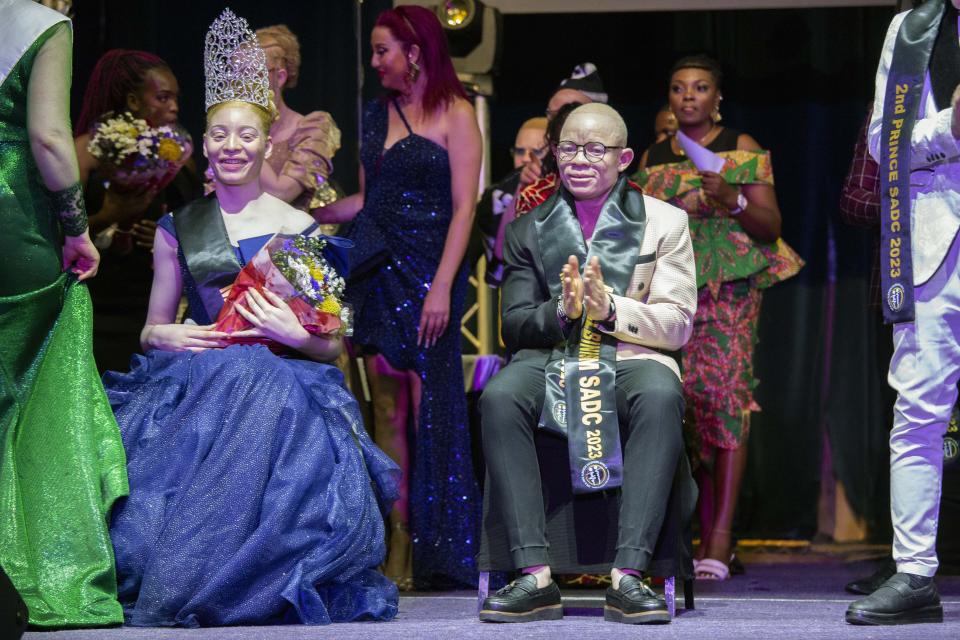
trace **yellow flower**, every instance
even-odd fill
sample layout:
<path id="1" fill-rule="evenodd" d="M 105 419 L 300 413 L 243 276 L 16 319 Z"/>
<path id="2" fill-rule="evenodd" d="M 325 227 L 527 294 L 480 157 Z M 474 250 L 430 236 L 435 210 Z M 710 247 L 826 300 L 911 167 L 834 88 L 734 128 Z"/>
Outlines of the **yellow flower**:
<path id="1" fill-rule="evenodd" d="M 335 315 L 339 315 L 341 309 L 341 305 L 337 300 L 330 296 L 329 296 L 324 299 L 319 308 L 320 311 Z"/>
<path id="2" fill-rule="evenodd" d="M 159 141 L 158 153 L 159 157 L 164 160 L 175 162 L 179 160 L 183 154 L 183 150 L 177 142 L 168 138 L 164 138 Z"/>
<path id="3" fill-rule="evenodd" d="M 135 139 L 140 133 L 136 126 L 130 124 L 125 131 L 126 135 L 130 137 Z"/>

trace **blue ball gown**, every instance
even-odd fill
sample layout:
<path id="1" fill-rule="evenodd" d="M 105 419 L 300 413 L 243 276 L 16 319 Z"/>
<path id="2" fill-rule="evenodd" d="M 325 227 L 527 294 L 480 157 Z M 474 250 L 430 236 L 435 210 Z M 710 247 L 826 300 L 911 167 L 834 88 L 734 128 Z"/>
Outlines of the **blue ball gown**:
<path id="1" fill-rule="evenodd" d="M 128 460 L 131 495 L 115 509 L 111 529 L 116 555 L 120 598 L 128 624 L 136 626 L 200 626 L 330 622 L 394 618 L 398 607 L 397 588 L 376 570 L 385 555 L 383 515 L 398 495 L 399 468 L 372 443 L 363 427 L 356 400 L 344 386 L 341 372 L 335 366 L 276 354 L 263 345 L 233 346 L 194 353 L 153 350 L 134 359 L 130 373 L 107 372 L 103 382 L 121 429 Z M 229 246 L 216 198 L 207 198 L 161 220 L 160 226 L 179 237 L 181 270 L 193 320 L 208 325 L 216 316 L 219 288 L 231 282 L 243 264 L 270 236 L 241 241 L 239 248 Z"/>
<path id="2" fill-rule="evenodd" d="M 368 104 L 363 119 L 362 160 L 365 172 L 364 205 L 347 235 L 357 244 L 350 257 L 354 265 L 345 295 L 354 308 L 356 319 L 353 341 L 381 353 L 394 368 L 416 371 L 422 382 L 420 416 L 412 449 L 410 489 L 410 517 L 414 576 L 419 586 L 476 585 L 475 559 L 480 519 L 480 491 L 473 469 L 466 397 L 464 389 L 460 327 L 467 290 L 467 265 L 462 263 L 451 291 L 449 328 L 431 349 L 417 346 L 417 335 L 423 302 L 440 262 L 452 216 L 451 176 L 448 152 L 436 143 L 413 132 L 400 109 L 396 108 L 410 134 L 384 151 L 388 125 L 388 109 L 397 105 L 376 99 Z"/>

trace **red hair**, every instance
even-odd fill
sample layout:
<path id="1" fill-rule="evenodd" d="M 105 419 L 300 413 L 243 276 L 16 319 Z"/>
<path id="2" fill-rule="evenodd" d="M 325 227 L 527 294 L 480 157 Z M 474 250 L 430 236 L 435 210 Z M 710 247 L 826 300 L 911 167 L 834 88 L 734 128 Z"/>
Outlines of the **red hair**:
<path id="1" fill-rule="evenodd" d="M 76 135 L 86 133 L 99 118 L 109 111 L 118 112 L 127 111 L 127 94 L 137 93 L 144 87 L 147 72 L 155 68 L 170 71 L 169 65 L 160 57 L 146 51 L 118 49 L 112 49 L 103 54 L 96 64 L 86 88 L 80 114 L 75 123 L 74 130 Z"/>
<path id="2" fill-rule="evenodd" d="M 426 85 L 423 97 L 423 107 L 425 111 L 432 112 L 451 103 L 458 97 L 466 99 L 467 95 L 455 72 L 448 50 L 446 38 L 439 20 L 431 10 L 415 5 L 402 5 L 391 9 L 385 10 L 378 15 L 375 26 L 387 28 L 395 39 L 401 43 L 406 53 L 412 45 L 418 45 L 421 52 L 419 63 L 426 77 Z"/>

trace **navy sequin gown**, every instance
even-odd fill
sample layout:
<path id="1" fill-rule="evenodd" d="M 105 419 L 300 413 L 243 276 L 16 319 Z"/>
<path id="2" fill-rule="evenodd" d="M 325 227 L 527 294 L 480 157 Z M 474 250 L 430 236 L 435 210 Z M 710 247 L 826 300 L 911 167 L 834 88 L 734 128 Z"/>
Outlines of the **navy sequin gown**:
<path id="1" fill-rule="evenodd" d="M 383 514 L 397 496 L 400 469 L 372 443 L 363 427 L 355 399 L 344 386 L 341 372 L 333 365 L 275 355 L 266 346 L 233 346 L 194 353 L 153 350 L 135 358 L 130 373 L 107 372 L 103 381 L 122 432 L 130 482 L 130 497 L 115 507 L 110 532 L 115 546 L 119 592 L 127 623 L 136 626 L 205 626 L 297 623 L 310 624 L 395 617 L 398 605 L 398 590 L 376 569 L 385 557 Z M 192 314 L 199 325 L 212 321 L 199 294 L 203 293 L 187 267 L 181 242 L 181 268 Z M 233 250 L 241 266 L 270 236 L 243 241 Z M 169 215 L 159 225 L 176 234 Z"/>
<path id="2" fill-rule="evenodd" d="M 410 481 L 410 516 L 414 575 L 419 584 L 439 586 L 445 582 L 475 584 L 475 556 L 480 517 L 480 497 L 472 466 L 468 418 L 463 379 L 460 327 L 467 286 L 467 266 L 462 264 L 451 291 L 449 328 L 431 349 L 417 347 L 417 334 L 424 298 L 439 265 L 452 215 L 451 175 L 448 154 L 440 145 L 414 133 L 398 108 L 409 135 L 383 150 L 388 128 L 388 108 L 395 108 L 395 103 L 377 100 L 368 104 L 364 114 L 361 156 L 365 172 L 364 204 L 348 235 L 357 245 L 350 259 L 354 259 L 360 272 L 349 281 L 345 295 L 354 308 L 356 320 L 353 342 L 378 350 L 394 368 L 417 371 L 422 382 L 420 419 L 412 449 L 412 477 Z"/>

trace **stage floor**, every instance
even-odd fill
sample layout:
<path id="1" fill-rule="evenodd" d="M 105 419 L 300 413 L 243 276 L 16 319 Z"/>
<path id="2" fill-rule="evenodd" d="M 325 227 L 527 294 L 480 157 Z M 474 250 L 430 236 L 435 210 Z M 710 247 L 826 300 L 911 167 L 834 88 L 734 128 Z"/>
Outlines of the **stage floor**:
<path id="1" fill-rule="evenodd" d="M 164 639 L 201 640 L 262 640 L 332 638 L 340 640 L 382 638 L 438 638 L 462 640 L 477 638 L 579 638 L 672 638 L 713 640 L 736 639 L 762 640 L 767 638 L 817 640 L 892 638 L 957 639 L 960 635 L 960 576 L 943 576 L 938 579 L 945 612 L 945 623 L 896 627 L 855 627 L 844 623 L 843 616 L 847 604 L 856 598 L 842 591 L 845 582 L 869 573 L 874 565 L 869 562 L 835 562 L 794 557 L 759 563 L 747 561 L 746 573 L 723 583 L 696 582 L 696 610 L 679 612 L 672 624 L 639 628 L 603 621 L 601 591 L 564 589 L 567 614 L 562 621 L 500 625 L 481 623 L 476 618 L 476 595 L 470 592 L 404 594 L 397 619 L 387 623 L 338 624 L 325 627 L 241 627 L 188 630 L 126 628 L 95 630 L 26 633 L 29 640 L 158 640 Z M 677 606 L 682 607 L 682 597 L 678 597 Z"/>

